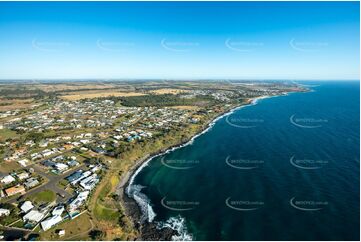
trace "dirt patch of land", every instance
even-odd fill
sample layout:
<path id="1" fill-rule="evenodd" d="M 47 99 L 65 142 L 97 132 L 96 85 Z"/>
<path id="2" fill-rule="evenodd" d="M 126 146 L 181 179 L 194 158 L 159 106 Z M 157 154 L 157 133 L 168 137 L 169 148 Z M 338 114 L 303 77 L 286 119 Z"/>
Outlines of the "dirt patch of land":
<path id="1" fill-rule="evenodd" d="M 9 173 L 13 171 L 14 170 L 20 169 L 21 167 L 16 161 L 12 161 L 8 162 L 6 161 L 4 161 L 0 163 L 0 174 L 3 174 L 4 175 Z"/>
<path id="2" fill-rule="evenodd" d="M 174 106 L 170 107 L 173 108 L 183 110 L 197 110 L 200 108 L 197 106 L 188 106 L 184 105 L 186 106 Z"/>
<path id="3" fill-rule="evenodd" d="M 8 111 L 20 109 L 25 109 L 33 106 L 34 104 L 34 100 L 32 99 L 0 99 L 0 112 L 3 111 Z"/>
<path id="4" fill-rule="evenodd" d="M 159 89 L 151 91 L 152 93 L 157 94 L 176 94 L 190 92 L 188 91 L 183 89 L 179 89 L 165 88 L 161 88 L 163 89 Z"/>

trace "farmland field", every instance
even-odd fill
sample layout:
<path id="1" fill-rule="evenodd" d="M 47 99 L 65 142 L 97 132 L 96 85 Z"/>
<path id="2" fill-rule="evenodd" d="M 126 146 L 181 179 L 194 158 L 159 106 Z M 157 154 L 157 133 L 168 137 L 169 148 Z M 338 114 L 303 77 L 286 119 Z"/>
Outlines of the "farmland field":
<path id="1" fill-rule="evenodd" d="M 134 92 L 125 92 L 105 91 L 92 91 L 90 92 L 78 92 L 73 94 L 60 96 L 62 97 L 60 98 L 67 100 L 72 101 L 90 98 L 96 98 L 113 96 L 120 97 L 137 96 L 141 96 L 146 94 Z"/>

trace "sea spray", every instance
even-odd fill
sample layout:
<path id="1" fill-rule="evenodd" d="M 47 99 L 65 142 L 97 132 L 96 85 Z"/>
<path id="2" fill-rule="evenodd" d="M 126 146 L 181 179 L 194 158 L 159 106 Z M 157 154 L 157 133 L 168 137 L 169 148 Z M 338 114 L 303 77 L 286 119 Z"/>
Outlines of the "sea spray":
<path id="1" fill-rule="evenodd" d="M 141 211 L 141 222 L 148 221 L 148 222 L 152 222 L 154 219 L 156 215 L 153 210 L 151 204 L 150 206 L 150 201 L 148 197 L 140 191 L 144 188 L 144 187 L 140 185 L 133 185 L 130 187 L 129 185 L 129 188 L 127 192 L 129 196 L 133 198 L 136 202 L 138 205 Z"/>
<path id="2" fill-rule="evenodd" d="M 172 238 L 173 241 L 189 241 L 193 240 L 193 236 L 190 234 L 188 232 L 186 225 L 185 218 L 184 218 L 179 215 L 175 217 L 170 217 L 167 221 L 163 222 L 156 222 L 157 229 L 169 228 L 175 231 L 177 231 L 177 235 L 173 235 Z"/>

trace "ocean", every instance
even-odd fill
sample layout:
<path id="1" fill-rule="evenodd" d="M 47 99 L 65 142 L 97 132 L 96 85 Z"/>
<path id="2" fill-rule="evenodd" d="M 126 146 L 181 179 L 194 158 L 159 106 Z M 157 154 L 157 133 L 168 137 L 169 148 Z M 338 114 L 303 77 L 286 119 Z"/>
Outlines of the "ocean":
<path id="1" fill-rule="evenodd" d="M 360 161 L 360 132 L 359 121 L 360 99 L 359 82 L 326 82 L 298 82 L 309 87 L 312 91 L 304 93 L 296 93 L 259 100 L 256 104 L 243 107 L 217 120 L 209 130 L 196 138 L 190 144 L 152 159 L 135 176 L 132 185 L 132 189 L 139 203 L 143 205 L 145 218 L 156 223 L 159 227 L 168 226 L 178 230 L 181 234 L 177 239 L 210 240 L 359 240 L 360 188 Z"/>

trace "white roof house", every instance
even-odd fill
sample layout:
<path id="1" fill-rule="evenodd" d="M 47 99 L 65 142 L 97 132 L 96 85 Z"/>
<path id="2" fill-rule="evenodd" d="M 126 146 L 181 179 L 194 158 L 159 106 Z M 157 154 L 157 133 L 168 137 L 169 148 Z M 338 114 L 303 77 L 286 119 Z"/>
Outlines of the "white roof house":
<path id="1" fill-rule="evenodd" d="M 45 156 L 49 156 L 53 154 L 54 154 L 54 152 L 49 150 L 47 150 L 44 152 L 43 150 L 42 154 L 45 158 Z"/>
<path id="2" fill-rule="evenodd" d="M 39 156 L 39 153 L 33 153 L 30 155 L 31 157 L 32 158 Z M 20 162 L 20 161 L 19 160 L 19 162 Z"/>
<path id="3" fill-rule="evenodd" d="M 101 169 L 102 167 L 102 165 L 100 164 L 96 166 L 94 166 L 91 170 L 91 172 L 95 172 Z"/>
<path id="4" fill-rule="evenodd" d="M 10 210 L 8 209 L 6 209 L 0 208 L 0 216 L 8 216 L 10 214 Z"/>
<path id="5" fill-rule="evenodd" d="M 26 213 L 27 212 L 31 210 L 34 206 L 32 205 L 31 201 L 26 201 L 21 205 L 20 209 L 24 212 Z"/>
<path id="6" fill-rule="evenodd" d="M 72 185 L 75 185 L 76 184 L 81 180 L 91 175 L 91 171 L 86 171 L 84 172 L 83 172 L 81 176 L 77 179 L 71 182 Z"/>
<path id="7" fill-rule="evenodd" d="M 63 212 L 65 208 L 63 207 L 65 206 L 57 206 L 57 208 L 56 206 L 52 212 L 52 215 L 56 216 L 54 215 L 59 215 L 60 216 Z"/>
<path id="8" fill-rule="evenodd" d="M 41 222 L 41 226 L 44 231 L 48 230 L 49 229 L 55 225 L 62 221 L 62 219 L 60 215 L 55 215 Z"/>
<path id="9" fill-rule="evenodd" d="M 28 189 L 36 186 L 40 183 L 36 178 L 32 177 L 28 179 L 27 179 L 25 183 L 24 184 L 27 189 L 28 187 Z"/>
<path id="10" fill-rule="evenodd" d="M 117 140 L 120 140 L 124 137 L 121 135 L 114 135 L 113 138 Z"/>
<path id="11" fill-rule="evenodd" d="M 3 177 L 1 180 L 2 183 L 7 184 L 11 183 L 15 181 L 15 178 L 12 176 L 10 175 L 6 175 L 8 176 Z"/>
<path id="12" fill-rule="evenodd" d="M 83 144 L 87 144 L 90 143 L 90 140 L 86 139 L 83 139 L 79 141 Z"/>
<path id="13" fill-rule="evenodd" d="M 68 165 L 61 163 L 56 163 L 55 165 L 56 169 L 60 171 L 64 171 L 68 169 L 69 168 Z"/>
<path id="14" fill-rule="evenodd" d="M 23 172 L 19 174 L 17 174 L 17 177 L 20 179 L 18 180 L 22 180 L 25 179 L 29 177 L 29 174 L 27 172 Z"/>
<path id="15" fill-rule="evenodd" d="M 31 210 L 30 212 L 26 214 L 23 218 L 24 221 L 36 222 L 37 223 L 39 222 L 44 218 L 45 214 L 40 212 L 36 210 Z"/>
<path id="16" fill-rule="evenodd" d="M 76 198 L 69 204 L 69 208 L 70 210 L 74 210 L 78 208 L 87 198 L 89 194 L 89 191 L 83 191 L 85 192 L 80 192 Z"/>
<path id="17" fill-rule="evenodd" d="M 80 185 L 84 190 L 92 190 L 98 182 L 100 180 L 97 178 L 97 174 L 94 174 L 90 176 L 81 180 Z"/>
<path id="18" fill-rule="evenodd" d="M 29 161 L 28 159 L 21 159 L 23 160 L 19 160 L 18 162 L 21 166 L 26 167 L 28 165 Z"/>

